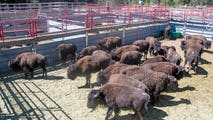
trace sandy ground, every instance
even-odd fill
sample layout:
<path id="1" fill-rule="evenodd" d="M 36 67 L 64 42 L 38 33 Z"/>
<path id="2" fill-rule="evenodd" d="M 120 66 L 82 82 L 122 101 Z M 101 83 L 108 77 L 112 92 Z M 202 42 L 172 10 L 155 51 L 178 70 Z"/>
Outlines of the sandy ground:
<path id="1" fill-rule="evenodd" d="M 85 78 L 79 77 L 74 80 L 70 80 L 66 78 L 66 67 L 56 67 L 55 69 L 50 71 L 46 79 L 42 79 L 40 74 L 36 75 L 33 79 L 29 80 L 25 80 L 21 78 L 11 78 L 1 81 L 0 94 L 1 95 L 0 102 L 1 111 L 2 111 L 0 119 L 37 119 L 52 120 L 56 119 L 63 120 L 103 120 L 105 117 L 107 111 L 106 107 L 102 105 L 98 106 L 94 111 L 86 107 L 87 99 L 87 95 L 90 89 L 88 88 L 77 88 L 85 84 Z M 211 63 L 213 60 L 213 47 L 204 52 L 202 56 L 203 59 L 199 65 L 197 76 L 192 72 L 190 72 L 190 75 L 185 74 L 185 77 L 179 81 L 179 86 L 176 92 L 163 92 L 157 106 L 151 108 L 147 111 L 145 116 L 146 120 L 213 120 L 213 66 Z M 130 120 L 134 119 L 132 110 L 121 110 L 120 117 L 116 118 L 119 120 Z M 179 54 L 183 55 L 183 53 L 179 47 L 180 41 L 163 41 L 163 44 L 170 45 L 175 45 Z M 91 79 L 92 83 L 95 83 L 96 79 L 96 73 L 94 73 Z"/>

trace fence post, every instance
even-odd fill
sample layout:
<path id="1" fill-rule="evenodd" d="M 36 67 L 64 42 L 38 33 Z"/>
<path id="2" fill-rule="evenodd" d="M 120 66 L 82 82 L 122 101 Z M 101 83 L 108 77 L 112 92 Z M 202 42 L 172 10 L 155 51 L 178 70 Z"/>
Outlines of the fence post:
<path id="1" fill-rule="evenodd" d="M 93 26 L 93 16 L 94 15 L 90 14 L 90 30 L 92 30 Z"/>
<path id="2" fill-rule="evenodd" d="M 89 28 L 88 21 L 88 15 L 89 17 L 88 13 L 86 16 L 85 23 L 85 27 L 88 28 Z"/>
<path id="3" fill-rule="evenodd" d="M 4 43 L 4 37 L 3 26 L 1 22 L 0 25 L 0 41 L 3 41 Z"/>
<path id="4" fill-rule="evenodd" d="M 36 25 L 36 21 L 37 20 L 33 19 L 31 20 L 30 21 L 30 37 L 36 38 L 35 37 L 37 36 Z"/>
<path id="5" fill-rule="evenodd" d="M 88 44 L 88 30 L 86 30 L 85 38 L 86 46 L 87 48 Z"/>
<path id="6" fill-rule="evenodd" d="M 131 13 L 130 11 L 129 16 L 128 24 L 130 24 L 130 22 L 132 18 L 132 11 Z"/>
<path id="7" fill-rule="evenodd" d="M 156 13 L 157 11 L 155 7 L 154 12 L 154 23 L 156 23 Z"/>
<path id="8" fill-rule="evenodd" d="M 124 44 L 126 32 L 125 30 L 126 30 L 125 26 L 123 26 L 122 39 L 122 44 Z"/>

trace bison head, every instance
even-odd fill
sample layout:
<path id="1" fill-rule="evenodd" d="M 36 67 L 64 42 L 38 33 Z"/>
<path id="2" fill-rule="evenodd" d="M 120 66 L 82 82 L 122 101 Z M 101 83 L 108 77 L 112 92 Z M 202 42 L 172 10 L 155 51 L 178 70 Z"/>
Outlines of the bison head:
<path id="1" fill-rule="evenodd" d="M 20 70 L 20 68 L 19 63 L 14 60 L 9 60 L 8 65 L 9 67 L 16 71 Z"/>
<path id="2" fill-rule="evenodd" d="M 213 42 L 209 41 L 206 41 L 205 46 L 206 50 L 207 49 L 211 48 L 211 43 Z"/>
<path id="3" fill-rule="evenodd" d="M 96 79 L 99 84 L 106 84 L 104 83 L 108 82 L 107 75 L 109 74 L 101 72 L 104 70 L 100 70 L 102 71 L 98 72 L 97 77 L 97 79 Z"/>
<path id="4" fill-rule="evenodd" d="M 76 73 L 76 66 L 73 64 L 69 66 L 67 72 L 67 78 L 74 80 L 77 76 Z"/>
<path id="5" fill-rule="evenodd" d="M 167 86 L 167 89 L 172 90 L 173 90 L 177 89 L 178 85 L 177 79 L 173 76 L 169 75 L 168 76 L 169 82 Z"/>
<path id="6" fill-rule="evenodd" d="M 100 90 L 95 90 L 91 89 L 88 95 L 87 103 L 87 107 L 90 108 L 95 109 L 96 107 L 96 106 L 95 102 L 100 95 Z"/>

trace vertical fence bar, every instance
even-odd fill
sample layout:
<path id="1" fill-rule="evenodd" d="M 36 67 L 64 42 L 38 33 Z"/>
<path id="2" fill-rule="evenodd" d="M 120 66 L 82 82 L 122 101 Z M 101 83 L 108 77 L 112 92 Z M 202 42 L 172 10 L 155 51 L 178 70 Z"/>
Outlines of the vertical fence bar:
<path id="1" fill-rule="evenodd" d="M 157 14 L 156 13 L 157 11 L 155 7 L 154 12 L 154 21 L 156 24 L 156 16 Z"/>
<path id="2" fill-rule="evenodd" d="M 3 41 L 4 43 L 4 37 L 3 26 L 1 22 L 0 25 L 0 41 Z"/>

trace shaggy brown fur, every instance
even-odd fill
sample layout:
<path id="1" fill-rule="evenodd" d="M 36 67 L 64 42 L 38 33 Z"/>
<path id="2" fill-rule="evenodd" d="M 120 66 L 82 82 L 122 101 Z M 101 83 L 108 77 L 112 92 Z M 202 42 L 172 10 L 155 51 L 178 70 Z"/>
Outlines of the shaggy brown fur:
<path id="1" fill-rule="evenodd" d="M 171 29 L 172 28 L 168 25 L 165 29 L 164 34 L 164 39 L 169 40 L 170 39 L 169 36 Z"/>
<path id="2" fill-rule="evenodd" d="M 188 35 L 187 37 L 186 35 L 186 40 L 190 39 L 195 40 L 197 41 L 207 49 L 211 48 L 211 41 L 208 41 L 205 36 L 201 35 Z"/>
<path id="3" fill-rule="evenodd" d="M 166 73 L 166 74 L 174 76 L 178 79 L 179 79 L 181 78 L 183 73 L 181 72 L 184 70 L 183 67 L 179 66 L 176 65 L 168 62 L 158 62 L 154 63 L 144 64 L 142 67 L 147 70 L 151 70 L 153 71 Z"/>
<path id="4" fill-rule="evenodd" d="M 120 60 L 120 63 L 134 65 L 139 65 L 141 63 L 141 59 L 142 55 L 140 52 L 136 51 L 128 51 L 124 53 L 123 53 Z"/>
<path id="5" fill-rule="evenodd" d="M 77 53 L 77 49 L 76 45 L 71 43 L 72 44 L 62 44 L 58 45 L 57 50 L 58 50 L 58 54 L 61 61 L 63 64 L 66 60 L 68 55 L 71 55 L 72 62 L 75 62 L 76 60 L 77 55 L 76 51 Z"/>
<path id="6" fill-rule="evenodd" d="M 128 51 L 140 51 L 140 48 L 138 46 L 134 45 L 125 45 L 127 46 L 123 46 L 118 48 L 114 51 L 111 52 L 112 58 L 117 61 L 119 61 L 122 55 L 123 54 Z"/>
<path id="7" fill-rule="evenodd" d="M 96 50 L 98 50 L 98 47 L 96 46 L 90 46 L 86 47 L 80 51 L 78 58 L 79 59 L 87 55 L 92 55 L 92 53 Z"/>
<path id="8" fill-rule="evenodd" d="M 109 79 L 108 83 L 116 83 L 125 85 L 134 87 L 139 88 L 143 90 L 148 93 L 149 93 L 149 90 L 146 85 L 139 81 L 135 79 L 122 74 L 112 74 Z"/>
<path id="9" fill-rule="evenodd" d="M 25 74 L 25 78 L 27 78 L 27 75 L 30 71 L 31 77 L 32 79 L 33 75 L 34 68 L 41 67 L 43 70 L 43 75 L 42 75 L 44 78 L 44 75 L 47 76 L 46 64 L 46 60 L 45 56 L 44 56 L 40 54 L 36 54 L 31 52 L 27 52 L 25 53 L 24 53 L 17 55 L 16 59 L 14 60 L 9 61 L 8 65 L 15 70 L 23 70 Z"/>
<path id="10" fill-rule="evenodd" d="M 185 55 L 183 56 L 185 56 L 184 67 L 185 69 L 185 65 L 186 65 L 188 61 L 189 63 L 188 73 L 190 70 L 194 70 L 195 73 L 197 73 L 197 70 L 199 59 L 200 61 L 199 52 L 193 48 L 188 48 L 186 51 Z"/>
<path id="11" fill-rule="evenodd" d="M 140 51 L 143 55 L 144 53 L 144 59 L 147 59 L 147 56 L 149 48 L 149 42 L 144 40 L 139 40 L 135 41 L 131 44 L 138 46 L 140 49 Z"/>
<path id="12" fill-rule="evenodd" d="M 142 82 L 148 87 L 151 98 L 151 102 L 154 104 L 158 101 L 160 94 L 160 93 L 166 89 L 168 88 L 166 87 L 172 87 L 170 88 L 176 89 L 178 85 L 177 80 L 172 76 L 168 75 L 164 73 L 151 71 L 149 70 L 147 70 L 144 72 L 132 75 L 131 77 L 138 80 Z"/>
<path id="13" fill-rule="evenodd" d="M 107 68 L 98 72 L 97 77 L 97 82 L 100 84 L 106 84 L 104 83 L 108 82 L 109 79 L 112 74 L 116 74 L 120 73 L 121 70 L 126 68 L 129 67 L 138 67 L 134 65 L 120 64 L 114 64 L 107 67 Z"/>
<path id="14" fill-rule="evenodd" d="M 102 69 L 105 69 L 108 65 L 112 64 L 111 56 L 110 58 L 109 55 L 103 51 L 95 51 L 93 54 L 95 55 L 89 55 L 84 57 L 80 59 L 74 64 L 72 64 L 68 67 L 67 76 L 70 79 L 74 79 L 78 76 L 85 76 L 86 78 L 86 82 L 85 86 L 90 85 L 90 81 L 91 73 L 96 72 Z"/>
<path id="15" fill-rule="evenodd" d="M 95 100 L 99 97 L 103 99 L 108 107 L 108 109 L 107 114 L 105 119 L 107 120 L 111 115 L 114 110 L 115 112 L 115 117 L 118 115 L 120 107 L 121 108 L 129 108 L 133 109 L 140 119 L 141 120 L 143 120 L 144 108 L 147 109 L 147 105 L 149 101 L 150 97 L 146 92 L 141 89 L 133 87 L 126 86 L 121 84 L 115 84 L 109 83 L 111 84 L 106 84 L 99 89 L 101 90 L 91 90 L 88 96 L 88 102 L 87 106 L 90 108 L 94 106 L 90 105 L 92 104 L 94 100 Z"/>
<path id="16" fill-rule="evenodd" d="M 102 49 L 109 51 L 109 52 L 113 49 L 117 47 L 120 47 L 122 44 L 122 39 L 119 37 L 115 36 L 113 37 L 107 37 L 102 40 L 100 40 L 97 42 L 99 47 Z"/>
<path id="17" fill-rule="evenodd" d="M 182 60 L 181 57 L 173 48 L 169 48 L 166 56 L 167 56 L 167 59 L 168 61 L 177 65 L 181 65 L 180 64 Z"/>
<path id="18" fill-rule="evenodd" d="M 148 43 L 149 41 L 149 52 L 151 56 L 155 54 L 153 53 L 160 50 L 161 43 L 154 37 L 146 37 L 145 41 L 146 40 Z"/>
<path id="19" fill-rule="evenodd" d="M 156 56 L 147 60 L 146 59 L 143 63 L 143 65 L 150 63 L 163 62 L 168 62 L 168 61 L 164 56 L 160 55 Z"/>

